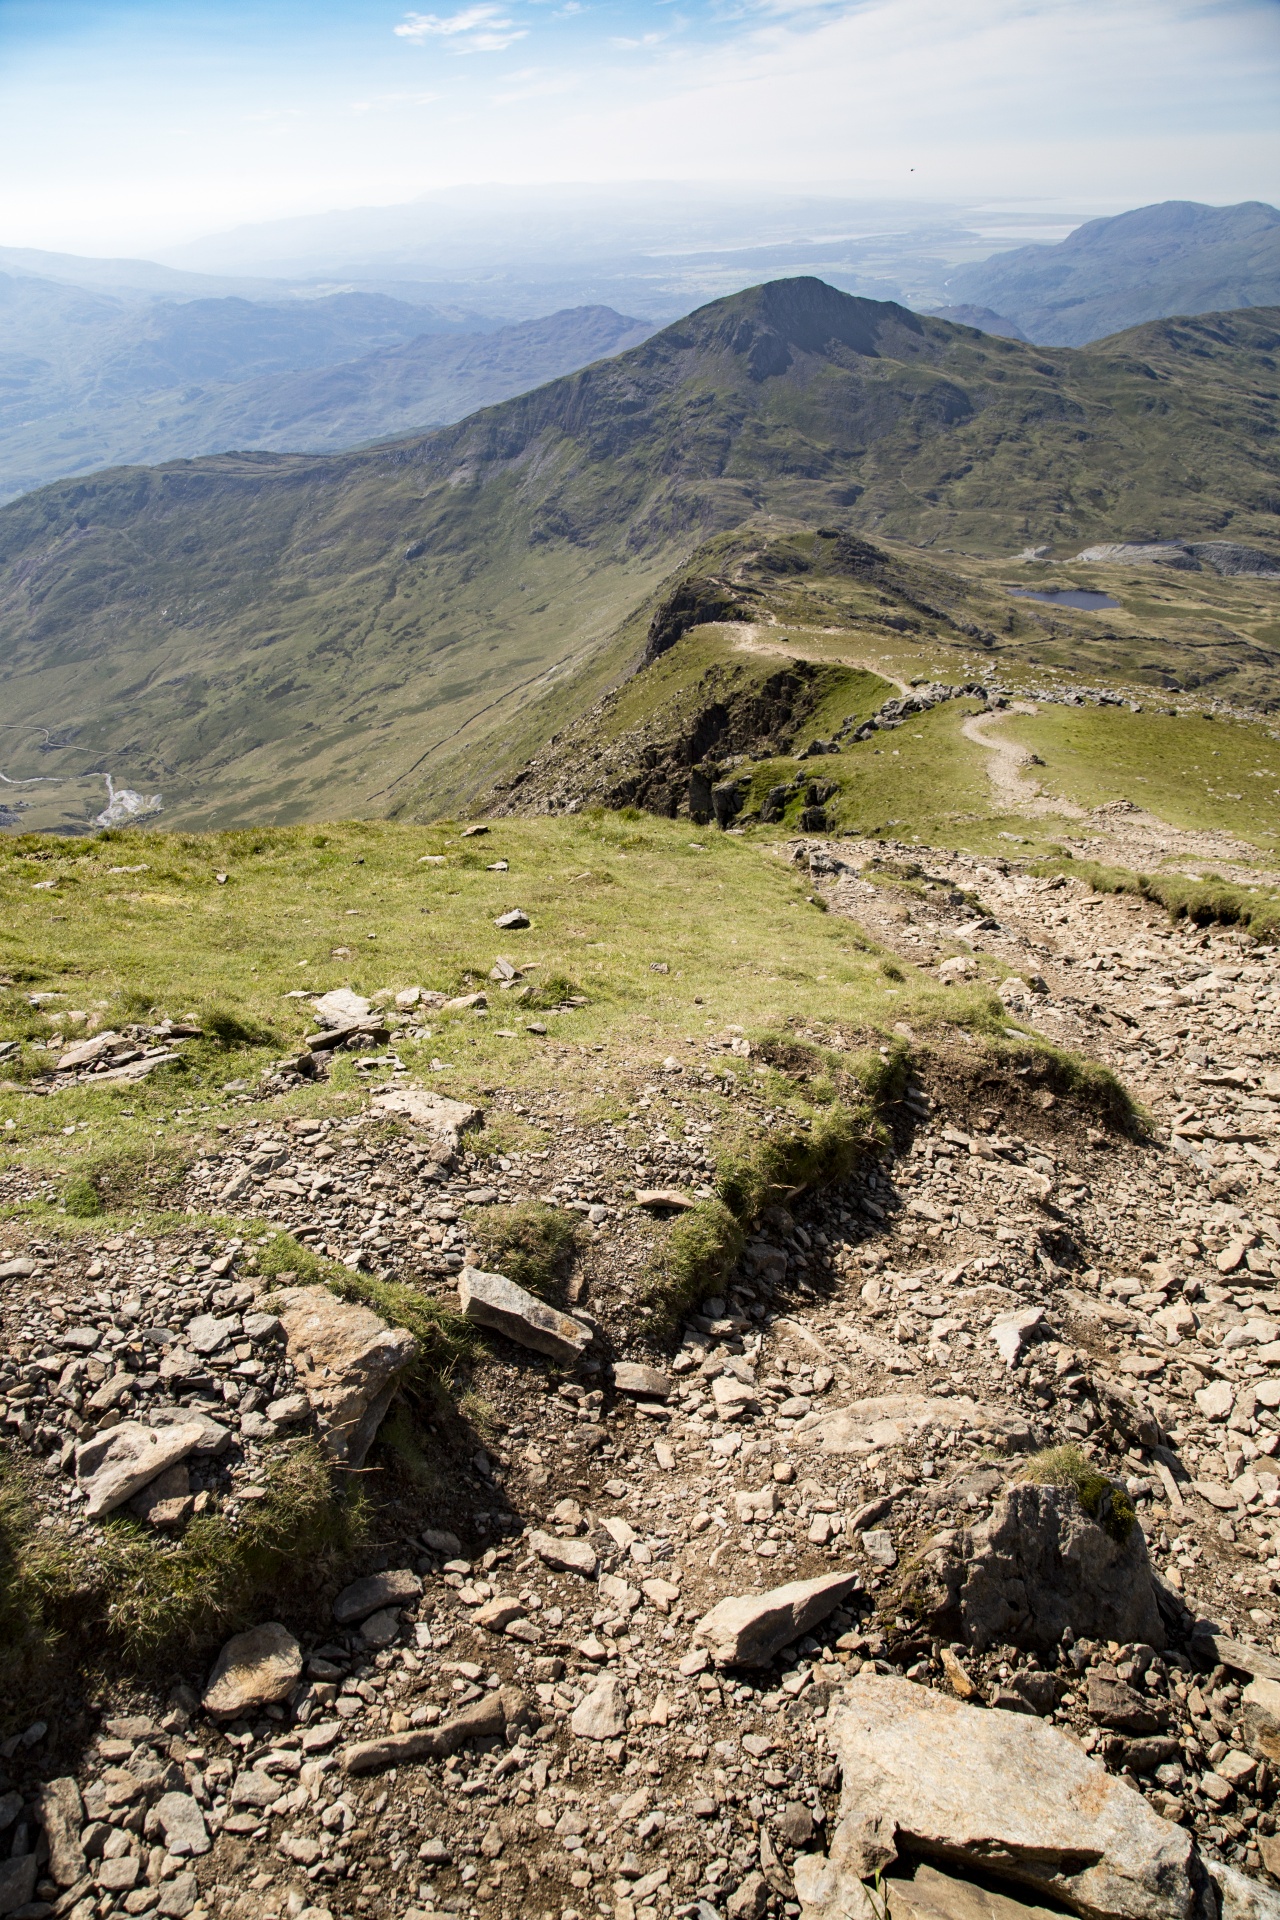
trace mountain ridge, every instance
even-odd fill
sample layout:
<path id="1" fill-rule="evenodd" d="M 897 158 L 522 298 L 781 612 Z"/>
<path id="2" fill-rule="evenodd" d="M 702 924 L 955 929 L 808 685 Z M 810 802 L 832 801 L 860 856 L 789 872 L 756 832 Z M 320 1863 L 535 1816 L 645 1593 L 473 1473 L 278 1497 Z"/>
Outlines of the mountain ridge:
<path id="1" fill-rule="evenodd" d="M 1074 553 L 1090 539 L 1211 537 L 1274 545 L 1276 403 L 1272 367 L 1280 315 L 1261 311 L 1155 324 L 1088 350 L 1040 350 L 803 281 L 775 282 L 706 306 L 634 348 L 435 432 L 348 454 L 233 454 L 58 483 L 0 509 L 0 686 L 12 718 L 5 773 L 28 776 L 106 762 L 193 825 L 453 806 L 521 761 L 555 728 L 557 698 L 582 705 L 624 668 L 626 621 L 706 537 L 757 519 L 846 526 L 915 545 L 1003 555 L 1046 540 Z"/>

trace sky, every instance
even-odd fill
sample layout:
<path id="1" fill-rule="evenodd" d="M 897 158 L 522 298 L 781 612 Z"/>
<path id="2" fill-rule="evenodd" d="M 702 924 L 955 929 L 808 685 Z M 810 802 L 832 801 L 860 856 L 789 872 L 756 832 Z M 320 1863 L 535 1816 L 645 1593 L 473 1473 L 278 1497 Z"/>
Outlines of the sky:
<path id="1" fill-rule="evenodd" d="M 149 255 L 238 225 L 339 208 L 392 205 L 465 183 L 676 181 L 744 191 L 776 189 L 1090 215 L 1169 198 L 1280 201 L 1280 0 L 508 0 L 486 0 L 429 11 L 363 0 L 0 0 L 0 244 L 85 253 Z"/>

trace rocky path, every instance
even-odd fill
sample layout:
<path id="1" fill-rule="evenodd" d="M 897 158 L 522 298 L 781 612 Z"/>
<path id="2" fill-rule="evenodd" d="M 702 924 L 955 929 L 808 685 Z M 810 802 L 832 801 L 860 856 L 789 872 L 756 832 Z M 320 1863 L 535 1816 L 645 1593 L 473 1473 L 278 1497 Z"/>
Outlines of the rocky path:
<path id="1" fill-rule="evenodd" d="M 1039 817 L 1053 815 L 1064 818 L 1084 818 L 1084 810 L 1068 800 L 1047 798 L 1037 783 L 1023 771 L 1036 762 L 1030 751 L 1003 737 L 996 730 L 1009 714 L 1036 714 L 1035 703 L 1015 700 L 1001 712 L 979 714 L 964 720 L 961 729 L 963 736 L 983 749 L 988 755 L 987 770 L 997 803 L 1015 812 Z"/>
<path id="2" fill-rule="evenodd" d="M 1280 1670 L 1280 1311 L 1278 957 L 1224 934 L 1171 927 L 1149 906 L 920 848 L 896 850 L 909 884 L 861 868 L 886 849 L 808 842 L 796 849 L 829 906 L 943 979 L 1014 968 L 1000 991 L 1013 1023 L 1112 1063 L 1151 1111 L 1151 1142 L 1128 1142 L 1045 1085 L 998 1077 L 961 1038 L 936 1050 L 895 1113 L 893 1143 L 843 1188 L 770 1208 L 726 1292 L 689 1317 L 671 1354 L 638 1342 L 637 1288 L 657 1230 L 636 1189 L 706 1186 L 714 1160 L 708 1093 L 763 1129 L 773 1124 L 744 1035 L 715 1033 L 678 1061 L 636 1062 L 627 1122 L 598 1128 L 497 1088 L 486 1111 L 539 1127 L 541 1143 L 491 1156 L 465 1125 L 447 1153 L 432 1126 L 391 1134 L 379 1112 L 311 1128 L 253 1124 L 192 1172 L 191 1205 L 234 1204 L 246 1224 L 230 1239 L 189 1229 L 42 1243 L 7 1227 L 0 1262 L 1 1414 L 47 1525 L 91 1547 L 142 1436 L 178 1434 L 169 1490 L 141 1483 L 139 1523 L 180 1537 L 197 1511 L 247 1512 L 296 1434 L 350 1435 L 402 1365 L 366 1324 L 307 1325 L 305 1290 L 255 1271 L 264 1227 L 283 1227 L 339 1261 L 452 1298 L 487 1207 L 541 1197 L 579 1219 L 584 1244 L 563 1304 L 591 1337 L 577 1360 L 496 1336 L 472 1383 L 472 1420 L 437 1416 L 438 1479 L 389 1482 L 357 1580 L 290 1603 L 279 1629 L 156 1685 L 108 1683 L 54 1701 L 0 1752 L 0 1912 L 105 1920 L 111 1915 L 547 1915 L 652 1920 L 848 1913 L 825 1859 L 845 1774 L 871 1806 L 888 1794 L 886 1759 L 920 1737 L 916 1695 L 977 1712 L 1015 1774 L 1040 1783 L 1033 1819 L 1052 1824 L 1062 1749 L 1104 1765 L 1123 1793 L 1125 1869 L 1171 1846 L 1247 1870 L 1264 1911 L 1279 1854 L 1272 1778 L 1280 1732 L 1264 1683 Z M 1079 1446 L 1109 1473 L 1116 1536 L 1085 1520 L 1076 1494 L 1021 1485 L 1037 1449 Z M 1091 1569 L 1065 1633 L 1034 1570 L 1065 1527 Z M 1183 1861 L 1145 1912 L 1181 1914 Z M 335 1373 L 360 1387 L 356 1413 L 325 1387 Z M 836 1010 L 815 1041 L 855 1046 Z M 874 1775 L 857 1726 L 879 1725 Z M 944 1884 L 931 1912 L 970 1912 Z M 892 1903 L 928 1902 L 919 1876 Z M 1043 1895 L 1083 1900 L 1059 1879 Z"/>

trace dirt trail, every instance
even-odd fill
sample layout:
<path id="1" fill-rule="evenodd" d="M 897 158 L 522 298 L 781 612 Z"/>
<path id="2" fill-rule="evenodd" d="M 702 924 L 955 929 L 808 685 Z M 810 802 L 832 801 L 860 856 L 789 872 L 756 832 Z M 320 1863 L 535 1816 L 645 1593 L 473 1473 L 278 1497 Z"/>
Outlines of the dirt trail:
<path id="1" fill-rule="evenodd" d="M 961 730 L 964 737 L 985 750 L 988 754 L 987 769 L 989 779 L 1001 804 L 1025 815 L 1085 818 L 1085 811 L 1073 802 L 1045 798 L 1038 783 L 1024 775 L 1023 769 L 1037 763 L 1030 750 L 1000 736 L 992 737 L 992 730 L 1011 714 L 1034 715 L 1038 710 L 1033 702 L 1013 701 L 1008 711 L 975 715 L 963 721 Z"/>
<path id="2" fill-rule="evenodd" d="M 897 676 L 885 663 L 866 657 L 809 650 L 793 641 L 762 640 L 758 626 L 750 623 L 735 628 L 735 650 L 763 656 L 787 659 L 800 659 L 822 665 L 836 665 L 870 673 L 892 685 L 904 696 L 911 692 L 910 684 Z"/>

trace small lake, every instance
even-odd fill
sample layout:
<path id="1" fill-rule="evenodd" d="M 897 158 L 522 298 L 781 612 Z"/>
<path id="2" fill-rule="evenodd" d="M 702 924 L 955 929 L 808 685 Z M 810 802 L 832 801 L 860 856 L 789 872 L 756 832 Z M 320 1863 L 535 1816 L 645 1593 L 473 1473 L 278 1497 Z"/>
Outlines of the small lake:
<path id="1" fill-rule="evenodd" d="M 1069 589 L 1030 590 L 1024 589 L 1007 589 L 1013 597 L 1025 598 L 1051 605 L 1089 611 L 1116 608 L 1122 605 L 1118 600 L 1100 591 Z"/>

